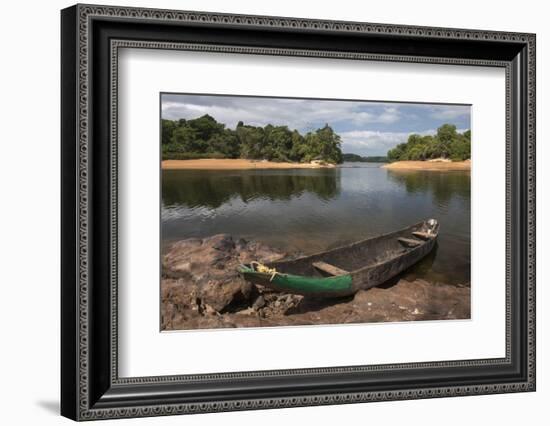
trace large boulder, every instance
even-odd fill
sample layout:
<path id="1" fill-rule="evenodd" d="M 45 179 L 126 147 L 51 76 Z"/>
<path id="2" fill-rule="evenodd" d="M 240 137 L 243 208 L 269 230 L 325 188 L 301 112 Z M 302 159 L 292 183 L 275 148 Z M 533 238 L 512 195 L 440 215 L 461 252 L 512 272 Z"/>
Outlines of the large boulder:
<path id="1" fill-rule="evenodd" d="M 169 246 L 162 258 L 162 282 L 163 328 L 172 328 L 175 323 L 187 322 L 191 326 L 190 320 L 197 316 L 207 316 L 211 313 L 235 312 L 250 307 L 258 297 L 258 289 L 252 284 L 244 280 L 238 275 L 237 268 L 239 264 L 252 261 L 269 262 L 283 258 L 284 254 L 259 243 L 251 243 L 241 239 L 235 242 L 230 235 L 221 234 L 202 239 L 192 238 L 175 242 Z M 209 324 L 213 321 L 210 317 Z"/>

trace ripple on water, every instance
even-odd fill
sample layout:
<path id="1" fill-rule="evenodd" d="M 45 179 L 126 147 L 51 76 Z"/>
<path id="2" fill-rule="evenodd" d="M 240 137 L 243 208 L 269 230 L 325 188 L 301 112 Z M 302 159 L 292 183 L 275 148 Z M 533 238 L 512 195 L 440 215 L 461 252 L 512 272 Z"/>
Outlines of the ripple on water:
<path id="1" fill-rule="evenodd" d="M 235 236 L 258 240 L 289 252 L 313 253 L 402 228 L 429 217 L 436 217 L 442 223 L 438 247 L 431 257 L 419 263 L 408 272 L 429 279 L 454 283 L 464 283 L 470 281 L 470 174 L 466 172 L 440 173 L 425 172 L 393 173 L 377 166 L 371 167 L 345 167 L 336 169 L 286 170 L 229 172 L 225 171 L 163 171 L 163 202 L 161 214 L 163 240 L 173 240 L 191 237 L 202 237 L 220 233 L 229 233 Z"/>

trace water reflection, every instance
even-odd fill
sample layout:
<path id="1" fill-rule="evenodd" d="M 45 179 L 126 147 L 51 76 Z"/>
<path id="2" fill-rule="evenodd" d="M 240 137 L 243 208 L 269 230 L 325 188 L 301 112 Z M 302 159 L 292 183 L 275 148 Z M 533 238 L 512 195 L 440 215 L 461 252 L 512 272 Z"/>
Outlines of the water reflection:
<path id="1" fill-rule="evenodd" d="M 289 200 L 306 192 L 313 194 L 325 201 L 335 197 L 340 193 L 340 169 L 306 170 L 296 169 L 291 173 L 266 170 L 254 171 L 209 171 L 167 170 L 163 171 L 162 182 L 162 194 L 163 202 L 166 207 L 182 205 L 192 208 L 199 206 L 205 206 L 216 209 L 237 195 L 245 203 L 258 198 L 265 198 L 272 201 L 277 200 Z"/>
<path id="2" fill-rule="evenodd" d="M 441 224 L 438 248 L 408 272 L 411 278 L 419 277 L 441 282 L 464 283 L 470 281 L 470 172 L 402 172 L 390 171 L 371 164 L 363 164 L 359 167 L 331 169 L 264 170 L 230 171 L 164 171 L 162 182 L 162 236 L 164 241 L 226 233 L 239 237 L 257 240 L 289 252 L 312 253 L 403 228 L 429 217 L 437 218 Z"/>
<path id="3" fill-rule="evenodd" d="M 431 192 L 434 198 L 439 202 L 447 202 L 457 196 L 470 200 L 470 176 L 469 172 L 448 172 L 426 171 L 388 170 L 387 171 L 389 179 L 404 186 L 408 193 Z"/>

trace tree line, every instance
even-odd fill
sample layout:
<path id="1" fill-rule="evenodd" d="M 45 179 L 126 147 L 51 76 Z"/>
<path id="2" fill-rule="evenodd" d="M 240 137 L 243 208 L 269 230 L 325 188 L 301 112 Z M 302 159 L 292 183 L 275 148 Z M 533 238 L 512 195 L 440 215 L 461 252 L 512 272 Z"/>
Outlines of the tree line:
<path id="1" fill-rule="evenodd" d="M 343 161 L 348 162 L 372 162 L 383 163 L 388 162 L 388 158 L 385 156 L 361 156 L 357 154 L 349 153 L 344 153 L 343 156 Z"/>
<path id="2" fill-rule="evenodd" d="M 394 148 L 388 151 L 387 157 L 391 161 L 420 160 L 426 160 L 436 158 L 448 158 L 454 161 L 466 160 L 471 158 L 471 131 L 468 130 L 462 133 L 457 132 L 456 125 L 444 124 L 438 128 L 436 134 L 423 136 L 416 134 L 411 134 L 406 143 L 401 143 Z"/>
<path id="3" fill-rule="evenodd" d="M 212 116 L 207 114 L 197 118 L 189 120 L 184 119 L 172 120 L 163 119 L 161 125 L 162 159 L 226 158 L 238 158 L 264 160 L 283 162 L 308 162 L 315 160 L 338 164 L 342 162 L 341 137 L 327 124 L 323 127 L 302 135 L 296 130 L 291 130 L 286 126 L 274 126 L 270 124 L 263 127 L 259 126 L 245 125 L 241 120 L 234 129 L 226 128 L 225 124 L 217 122 Z"/>

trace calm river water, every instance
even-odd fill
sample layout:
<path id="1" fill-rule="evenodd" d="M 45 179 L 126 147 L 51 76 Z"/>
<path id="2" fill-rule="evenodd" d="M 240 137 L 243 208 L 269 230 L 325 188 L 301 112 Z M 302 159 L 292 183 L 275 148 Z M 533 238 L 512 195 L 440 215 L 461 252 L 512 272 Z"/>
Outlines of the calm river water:
<path id="1" fill-rule="evenodd" d="M 455 284 L 470 282 L 470 172 L 393 171 L 382 168 L 377 163 L 345 163 L 342 167 L 331 169 L 257 170 L 216 171 L 180 170 L 164 170 L 162 174 L 162 234 L 164 243 L 190 237 L 202 237 L 222 233 L 260 241 L 290 253 L 298 251 L 308 254 L 402 228 L 430 217 L 438 219 L 441 226 L 437 247 L 431 254 L 405 274 L 406 278 L 420 277 L 433 281 Z"/>

